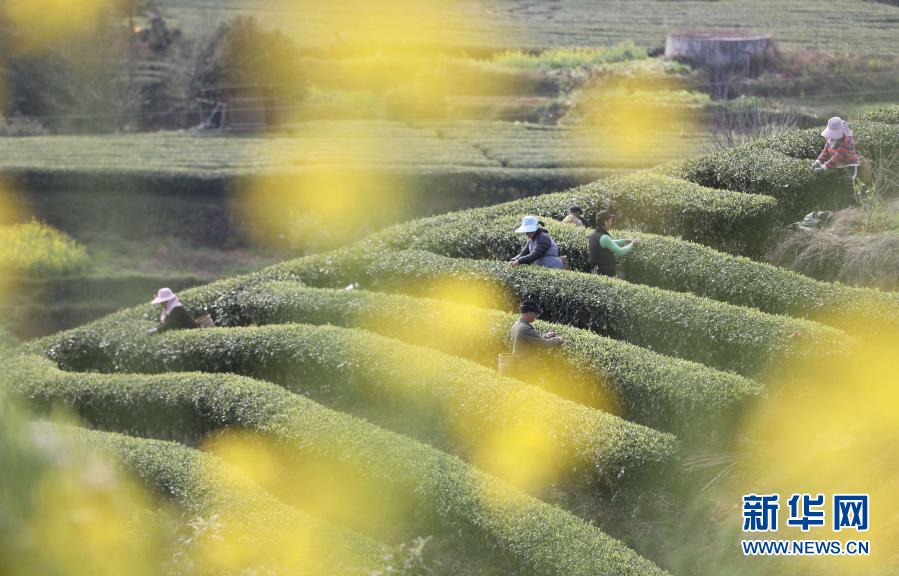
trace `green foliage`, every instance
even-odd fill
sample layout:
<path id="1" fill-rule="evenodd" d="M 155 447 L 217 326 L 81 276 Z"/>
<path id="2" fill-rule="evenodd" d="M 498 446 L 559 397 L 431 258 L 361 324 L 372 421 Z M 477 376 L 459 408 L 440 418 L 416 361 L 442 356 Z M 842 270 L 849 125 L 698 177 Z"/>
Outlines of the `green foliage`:
<path id="1" fill-rule="evenodd" d="M 883 156 L 887 156 L 899 146 L 899 124 L 872 120 L 861 120 L 850 124 L 858 152 L 873 161 Z M 772 137 L 764 139 L 749 146 L 761 150 L 768 149 L 777 151 L 794 158 L 805 159 L 816 159 L 824 147 L 825 139 L 821 136 L 819 128 L 806 129 L 784 132 Z M 890 109 L 884 109 L 885 114 Z"/>
<path id="2" fill-rule="evenodd" d="M 62 366 L 71 367 L 76 358 L 90 356 L 107 361 L 76 366 L 82 369 L 148 372 L 199 370 L 205 372 L 236 373 L 277 383 L 292 391 L 362 415 L 451 450 L 469 453 L 476 448 L 478 438 L 495 428 L 510 429 L 533 422 L 550 422 L 562 468 L 573 459 L 584 479 L 616 484 L 636 473 L 642 466 L 670 462 L 676 451 L 675 438 L 558 397 L 514 380 L 498 379 L 493 370 L 433 350 L 412 346 L 359 330 L 293 325 L 177 332 L 160 337 L 147 336 L 145 323 L 120 328 L 115 341 L 105 341 L 109 333 L 93 327 L 75 331 L 50 349 L 50 356 Z M 444 439 L 445 431 L 464 421 L 468 434 Z M 504 409 L 514 400 L 515 410 Z M 392 418 L 398 411 L 404 418 Z"/>
<path id="3" fill-rule="evenodd" d="M 816 158 L 825 144 L 819 129 L 805 129 L 786 132 L 745 145 L 697 157 L 676 165 L 669 165 L 661 169 L 662 173 L 684 178 L 707 187 L 770 195 L 777 199 L 779 215 L 784 223 L 798 220 L 811 210 L 838 209 L 847 206 L 852 199 L 838 193 L 837 179 L 841 176 L 832 171 L 817 176 L 812 173 L 810 160 Z M 881 157 L 887 158 L 899 147 L 899 126 L 873 121 L 861 121 L 852 124 L 858 151 L 873 161 Z"/>
<path id="4" fill-rule="evenodd" d="M 899 324 L 899 301 L 897 295 L 817 281 L 796 273 L 746 258 L 719 252 L 710 248 L 674 238 L 640 233 L 642 244 L 619 260 L 628 281 L 696 295 L 740 306 L 752 307 L 771 314 L 782 314 L 811 319 L 830 325 L 841 326 L 859 321 L 872 322 L 872 329 Z M 448 257 L 507 260 L 516 253 L 524 241 L 522 235 L 513 233 L 519 222 L 516 216 L 489 218 L 479 210 L 472 210 L 468 224 L 458 219 L 449 226 L 435 225 L 421 228 L 407 238 L 399 238 L 402 247 L 425 250 Z M 584 272 L 589 272 L 587 238 L 593 230 L 562 224 L 548 219 L 548 229 L 572 268 Z"/>
<path id="5" fill-rule="evenodd" d="M 888 106 L 871 111 L 865 114 L 861 118 L 861 120 L 875 122 L 880 122 L 888 124 L 899 124 L 899 104 L 893 104 L 895 105 Z"/>
<path id="6" fill-rule="evenodd" d="M 690 181 L 709 187 L 773 196 L 778 201 L 778 213 L 782 223 L 791 222 L 801 218 L 810 210 L 843 207 L 851 201 L 849 197 L 838 197 L 837 174 L 831 172 L 818 176 L 812 172 L 811 162 L 792 158 L 778 151 L 750 144 L 701 156 L 685 161 L 678 170 L 680 176 Z"/>
<path id="7" fill-rule="evenodd" d="M 504 66 L 527 69 L 538 69 L 561 70 L 576 68 L 590 68 L 598 65 L 644 59 L 648 57 L 645 49 L 636 47 L 631 41 L 609 47 L 583 48 L 555 48 L 536 53 L 525 52 L 520 50 L 511 50 L 502 52 L 492 57 L 493 62 Z"/>
<path id="8" fill-rule="evenodd" d="M 12 349 L 16 344 L 16 340 L 4 327 L 0 326 L 0 354 L 3 354 Z"/>
<path id="9" fill-rule="evenodd" d="M 662 175 L 643 172 L 637 174 L 602 180 L 563 192 L 532 197 L 487 207 L 451 213 L 414 221 L 391 228 L 380 235 L 378 241 L 397 247 L 428 247 L 420 244 L 422 238 L 433 237 L 437 228 L 443 233 L 455 227 L 457 234 L 465 234 L 489 225 L 499 216 L 534 214 L 546 218 L 561 219 L 569 206 L 578 205 L 584 208 L 584 223 L 591 223 L 597 211 L 604 209 L 612 210 L 620 224 L 655 233 L 675 235 L 724 250 L 756 254 L 761 251 L 775 223 L 777 204 L 773 198 L 758 194 L 746 194 L 709 189 L 690 182 Z"/>
<path id="10" fill-rule="evenodd" d="M 90 264 L 86 250 L 65 234 L 37 221 L 32 221 L 28 223 L 0 226 L 0 274 L 10 276 L 36 277 L 40 278 L 69 275 L 81 272 Z"/>
<path id="11" fill-rule="evenodd" d="M 83 417 L 102 427 L 152 433 L 160 429 L 157 420 L 176 424 L 168 428 L 169 434 L 197 432 L 197 425 L 207 430 L 235 426 L 264 432 L 300 459 L 306 456 L 332 459 L 358 476 L 389 488 L 378 496 L 403 498 L 397 505 L 414 507 L 412 518 L 455 532 L 462 531 L 478 535 L 530 573 L 557 575 L 619 574 L 637 576 L 663 575 L 667 573 L 586 522 L 522 493 L 452 456 L 347 415 L 329 410 L 312 401 L 269 384 L 231 375 L 190 374 L 140 375 L 106 375 L 62 372 L 35 358 L 25 357 L 22 364 L 2 373 L 6 383 L 38 406 L 62 402 L 77 409 Z M 168 464 L 164 453 L 152 454 L 129 448 L 127 454 L 147 470 L 142 475 L 170 481 L 169 475 L 184 478 L 190 467 Z"/>
<path id="12" fill-rule="evenodd" d="M 307 568 L 315 574 L 356 574 L 381 568 L 388 547 L 357 532 L 331 524 L 284 504 L 217 457 L 176 443 L 128 436 L 101 431 L 72 430 L 76 439 L 117 459 L 141 480 L 143 484 L 157 492 L 174 498 L 181 509 L 193 518 L 217 518 L 229 528 L 228 523 L 236 520 L 252 531 L 253 546 L 258 546 L 260 541 L 283 541 L 286 534 L 302 534 L 316 552 L 315 560 Z M 58 383 L 65 389 L 51 394 L 36 393 L 44 400 L 64 401 L 75 408 L 93 411 L 82 406 L 89 403 L 98 378 L 76 378 L 67 381 L 62 377 Z M 276 557 L 263 560 L 266 569 L 285 574 L 289 566 L 279 566 Z M 132 406 L 135 411 L 145 410 L 144 406 Z M 109 407 L 117 407 L 113 400 Z"/>
<path id="13" fill-rule="evenodd" d="M 313 286 L 336 287 L 355 281 L 367 289 L 427 296 L 449 281 L 475 282 L 489 285 L 497 294 L 539 300 L 548 320 L 588 329 L 666 354 L 699 362 L 717 368 L 751 376 L 757 375 L 779 357 L 803 356 L 813 351 L 818 354 L 835 352 L 845 337 L 843 333 L 812 322 L 768 314 L 694 296 L 630 283 L 601 276 L 567 271 L 508 266 L 505 262 L 452 259 L 421 251 L 360 254 L 358 248 L 293 261 L 274 267 L 259 277 L 294 278 Z"/>
<path id="14" fill-rule="evenodd" d="M 861 322 L 873 332 L 899 326 L 899 294 L 818 281 L 800 274 L 746 258 L 727 255 L 702 246 L 662 236 L 641 235 L 643 242 L 622 261 L 628 280 L 671 290 L 687 292 L 741 306 L 753 307 L 772 314 L 783 314 L 805 318 L 836 327 L 856 326 Z"/>
<path id="15" fill-rule="evenodd" d="M 682 437 L 724 421 L 738 407 L 761 392 L 760 384 L 738 376 L 713 370 L 699 364 L 664 356 L 630 344 L 603 337 L 584 330 L 560 324 L 538 322 L 540 331 L 554 331 L 564 337 L 566 345 L 543 352 L 541 368 L 526 380 L 550 389 L 554 393 L 588 405 L 605 406 L 630 420 L 658 429 L 675 431 Z M 511 349 L 510 328 L 517 314 L 442 303 L 395 294 L 378 294 L 361 290 L 333 290 L 309 288 L 293 282 L 243 284 L 216 295 L 186 292 L 181 299 L 188 305 L 201 309 L 211 308 L 220 322 L 230 326 L 290 323 L 331 324 L 348 327 L 360 327 L 383 335 L 470 359 L 490 368 L 496 367 L 497 354 Z M 434 331 L 434 326 L 452 325 L 450 334 Z"/>

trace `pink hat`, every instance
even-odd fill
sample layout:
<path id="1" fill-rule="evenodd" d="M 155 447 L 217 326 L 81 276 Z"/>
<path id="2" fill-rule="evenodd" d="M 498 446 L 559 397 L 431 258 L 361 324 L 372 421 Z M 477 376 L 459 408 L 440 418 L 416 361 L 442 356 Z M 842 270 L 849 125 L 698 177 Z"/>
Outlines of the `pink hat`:
<path id="1" fill-rule="evenodd" d="M 824 138 L 837 140 L 841 138 L 848 132 L 846 124 L 840 117 L 832 117 L 828 122 L 827 127 L 821 134 Z"/>
<path id="2" fill-rule="evenodd" d="M 171 300 L 177 298 L 173 291 L 169 288 L 161 288 L 158 292 L 154 300 L 152 300 L 151 304 L 160 304 Z"/>

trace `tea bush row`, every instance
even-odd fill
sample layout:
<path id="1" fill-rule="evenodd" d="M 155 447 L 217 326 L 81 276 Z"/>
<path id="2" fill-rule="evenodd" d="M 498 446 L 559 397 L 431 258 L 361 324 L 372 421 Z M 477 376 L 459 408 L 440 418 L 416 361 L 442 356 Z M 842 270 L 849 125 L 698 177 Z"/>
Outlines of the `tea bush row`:
<path id="1" fill-rule="evenodd" d="M 771 314 L 784 314 L 811 319 L 833 326 L 863 323 L 871 324 L 870 329 L 899 325 L 899 294 L 818 281 L 791 271 L 749 259 L 720 252 L 708 247 L 666 236 L 637 234 L 643 243 L 619 261 L 628 281 L 696 295 L 740 306 L 752 307 Z M 520 220 L 515 217 L 492 218 L 474 211 L 467 223 L 458 221 L 451 226 L 432 226 L 405 240 L 403 248 L 421 249 L 451 257 L 506 260 L 516 253 L 524 242 L 524 236 L 514 232 Z M 588 237 L 592 230 L 563 224 L 547 219 L 547 227 L 573 269 L 589 272 Z"/>
<path id="2" fill-rule="evenodd" d="M 559 471 L 576 462 L 579 480 L 614 485 L 647 469 L 670 463 L 678 452 L 676 438 L 567 400 L 512 379 L 498 378 L 494 370 L 430 349 L 409 345 L 361 330 L 300 325 L 277 325 L 255 328 L 181 331 L 157 337 L 146 335 L 143 323 L 133 323 L 130 335 L 125 327 L 102 349 L 87 329 L 84 337 L 72 336 L 50 350 L 50 356 L 62 366 L 68 366 L 67 356 L 94 356 L 99 360 L 86 367 L 101 371 L 114 365 L 116 371 L 152 373 L 167 371 L 195 371 L 241 374 L 270 381 L 340 409 L 354 412 L 449 450 L 476 454 L 485 435 L 537 425 L 553 438 L 553 460 L 545 466 Z"/>
<path id="3" fill-rule="evenodd" d="M 817 354 L 838 353 L 846 336 L 842 332 L 810 321 L 769 314 L 700 297 L 626 282 L 619 279 L 570 271 L 542 269 L 527 266 L 511 267 L 503 262 L 448 258 L 427 252 L 414 250 L 361 253 L 356 248 L 289 261 L 263 272 L 259 278 L 295 279 L 317 287 L 343 287 L 348 282 L 358 282 L 364 288 L 423 296 L 440 294 L 446 286 L 461 282 L 479 286 L 506 300 L 532 299 L 540 302 L 547 320 L 587 329 L 665 354 L 699 362 L 708 366 L 752 377 L 779 359 L 806 356 L 813 350 Z"/>
<path id="4" fill-rule="evenodd" d="M 669 165 L 663 172 L 707 187 L 773 196 L 778 202 L 778 212 L 783 223 L 800 220 L 808 211 L 845 208 L 853 199 L 840 193 L 838 179 L 842 176 L 836 170 L 817 175 L 812 172 L 810 159 L 816 158 L 825 144 L 818 131 L 809 129 L 782 134 L 760 141 L 693 158 L 678 164 Z M 899 147 L 899 126 L 876 122 L 860 122 L 855 125 L 855 138 L 859 152 L 874 160 L 880 157 L 888 157 Z"/>
<path id="5" fill-rule="evenodd" d="M 19 395 L 40 404 L 63 403 L 75 408 L 94 425 L 140 433 L 159 429 L 156 420 L 179 423 L 188 428 L 174 431 L 186 434 L 198 432 L 197 426 L 210 430 L 233 426 L 259 431 L 275 439 L 299 459 L 307 457 L 328 458 L 347 468 L 359 479 L 389 488 L 377 495 L 402 497 L 402 504 L 413 507 L 412 519 L 450 532 L 476 534 L 502 554 L 512 558 L 525 572 L 552 575 L 662 575 L 667 573 L 585 521 L 527 495 L 449 455 L 346 414 L 334 412 L 310 400 L 270 384 L 236 376 L 203 374 L 113 375 L 62 372 L 33 357 L 24 357 L 24 362 L 5 371 L 0 379 Z M 190 468 L 175 464 L 171 474 L 183 474 Z M 154 474 L 153 466 L 162 466 L 166 460 L 160 457 L 149 469 Z"/>
<path id="6" fill-rule="evenodd" d="M 251 481 L 239 471 L 215 456 L 172 442 L 126 436 L 116 433 L 75 428 L 69 429 L 54 427 L 53 431 L 70 434 L 75 441 L 106 454 L 118 461 L 147 487 L 157 493 L 173 498 L 190 519 L 203 519 L 217 522 L 220 533 L 212 534 L 211 538 L 227 538 L 231 545 L 239 544 L 260 551 L 274 552 L 279 547 L 301 542 L 315 552 L 300 558 L 280 557 L 276 554 L 264 557 L 256 567 L 286 575 L 301 567 L 304 574 L 330 575 L 335 574 L 367 574 L 384 568 L 384 559 L 389 550 L 387 546 L 355 531 L 340 527 L 286 505 Z M 249 538 L 238 543 L 229 535 L 242 535 Z M 69 386 L 65 392 L 72 393 L 75 387 Z"/>
<path id="7" fill-rule="evenodd" d="M 762 393 L 762 387 L 754 381 L 695 363 L 658 354 L 628 343 L 610 339 L 579 328 L 539 321 L 538 330 L 556 332 L 565 338 L 564 346 L 545 351 L 533 374 L 523 378 L 562 396 L 584 404 L 603 408 L 650 427 L 674 432 L 683 437 L 724 422 L 746 402 Z M 200 310 L 211 310 L 221 322 L 231 325 L 302 323 L 358 327 L 407 342 L 436 349 L 496 368 L 497 354 L 511 349 L 510 327 L 517 318 L 516 314 L 394 294 L 309 288 L 295 282 L 263 282 L 232 288 L 212 298 L 195 297 L 193 292 L 186 293 L 183 302 Z"/>
<path id="8" fill-rule="evenodd" d="M 602 180 L 566 191 L 521 199 L 483 208 L 476 208 L 417 220 L 390 228 L 372 238 L 373 242 L 386 242 L 396 246 L 405 244 L 434 227 L 467 227 L 472 222 L 485 221 L 502 216 L 532 214 L 547 218 L 561 219 L 569 206 L 576 205 L 583 207 L 585 221 L 592 223 L 596 212 L 607 208 L 615 213 L 620 224 L 651 232 L 677 236 L 732 252 L 759 254 L 769 239 L 769 232 L 776 224 L 777 202 L 772 198 L 757 194 L 748 194 L 711 189 L 680 179 L 648 172 Z"/>

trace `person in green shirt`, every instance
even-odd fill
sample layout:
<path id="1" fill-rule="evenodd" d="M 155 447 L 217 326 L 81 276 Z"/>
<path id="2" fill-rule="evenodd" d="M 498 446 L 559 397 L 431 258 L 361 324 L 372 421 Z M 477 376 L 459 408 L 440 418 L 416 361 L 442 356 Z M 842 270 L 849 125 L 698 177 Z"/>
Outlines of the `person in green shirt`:
<path id="1" fill-rule="evenodd" d="M 592 272 L 612 277 L 616 276 L 616 256 L 625 256 L 639 243 L 639 239 L 613 239 L 608 231 L 613 223 L 613 215 L 607 210 L 601 210 L 595 217 L 596 227 L 593 233 L 588 237 L 589 261 L 592 267 Z"/>

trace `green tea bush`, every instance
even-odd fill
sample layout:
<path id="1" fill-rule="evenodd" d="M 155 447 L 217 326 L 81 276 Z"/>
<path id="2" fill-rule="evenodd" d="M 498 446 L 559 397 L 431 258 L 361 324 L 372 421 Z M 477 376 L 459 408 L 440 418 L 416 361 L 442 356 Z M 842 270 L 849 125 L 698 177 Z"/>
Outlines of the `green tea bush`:
<path id="1" fill-rule="evenodd" d="M 86 250 L 67 235 L 51 227 L 36 221 L 25 223 L 0 226 L 0 274 L 7 276 L 36 277 L 40 278 L 69 275 L 81 272 L 89 266 L 89 260 Z"/>
<path id="2" fill-rule="evenodd" d="M 895 123 L 870 120 L 864 120 L 850 123 L 858 152 L 871 160 L 876 160 L 884 155 L 888 155 L 899 146 L 899 127 Z M 774 150 L 795 158 L 815 160 L 824 148 L 825 140 L 820 134 L 821 128 L 813 128 L 786 132 L 764 139 L 752 144 L 753 148 L 761 150 L 766 149 Z"/>
<path id="3" fill-rule="evenodd" d="M 862 121 L 880 122 L 888 124 L 899 124 L 899 104 L 894 104 L 865 113 L 861 118 Z"/>
<path id="4" fill-rule="evenodd" d="M 228 530 L 235 521 L 240 523 L 242 530 L 252 533 L 252 540 L 245 544 L 256 548 L 277 543 L 288 544 L 284 538 L 301 538 L 316 552 L 302 561 L 304 570 L 312 574 L 351 574 L 368 573 L 383 567 L 387 546 L 357 532 L 334 525 L 284 504 L 217 457 L 176 443 L 75 428 L 67 431 L 78 441 L 112 456 L 155 492 L 174 498 L 181 509 L 193 518 L 215 518 Z M 288 563 L 282 566 L 277 558 L 265 558 L 262 562 L 265 569 L 284 574 L 297 567 Z M 76 399 L 66 398 L 67 402 L 83 400 L 90 395 L 82 394 Z M 70 384 L 65 391 L 71 393 L 78 389 Z M 133 406 L 138 411 L 144 407 Z"/>
<path id="5" fill-rule="evenodd" d="M 836 327 L 857 326 L 861 323 L 874 330 L 899 326 L 899 294 L 820 281 L 788 270 L 742 257 L 725 254 L 703 246 L 663 236 L 640 235 L 643 242 L 621 262 L 628 280 L 671 290 L 686 292 L 736 305 L 752 307 L 771 314 L 782 314 L 804 318 Z"/>
<path id="6" fill-rule="evenodd" d="M 398 247 L 408 247 L 419 235 L 427 234 L 430 228 L 466 227 L 478 222 L 488 222 L 500 216 L 533 214 L 546 218 L 561 219 L 569 206 L 578 205 L 583 208 L 586 223 L 592 223 L 596 212 L 603 209 L 612 209 L 620 224 L 655 233 L 675 235 L 725 250 L 737 252 L 760 253 L 776 220 L 777 203 L 774 199 L 760 194 L 749 194 L 709 189 L 687 181 L 662 175 L 645 172 L 603 180 L 563 192 L 526 198 L 485 208 L 472 209 L 419 220 L 393 227 L 375 236 L 376 240 Z"/>
<path id="7" fill-rule="evenodd" d="M 628 281 L 696 295 L 740 306 L 749 306 L 771 314 L 783 314 L 811 319 L 830 325 L 840 326 L 861 321 L 884 327 L 899 325 L 899 295 L 820 281 L 771 265 L 717 251 L 705 246 L 666 236 L 639 234 L 643 243 L 619 261 Z M 491 218 L 474 211 L 468 225 L 458 221 L 449 227 L 429 227 L 419 231 L 406 247 L 424 250 L 449 257 L 508 260 L 524 242 L 524 236 L 513 232 L 519 221 L 516 217 Z M 590 271 L 587 238 L 592 230 L 547 220 L 546 224 L 562 254 L 567 255 L 570 266 L 575 270 Z"/>
<path id="8" fill-rule="evenodd" d="M 360 478 L 389 487 L 392 493 L 402 495 L 404 505 L 415 507 L 411 519 L 455 534 L 466 533 L 479 536 L 500 553 L 512 559 L 527 573 L 554 575 L 618 575 L 641 576 L 664 575 L 664 571 L 583 520 L 529 496 L 447 454 L 348 415 L 330 410 L 308 399 L 272 385 L 232 375 L 170 374 L 155 376 L 64 373 L 33 357 L 24 357 L 25 362 L 4 371 L 0 379 L 20 396 L 42 405 L 61 402 L 78 409 L 88 419 L 109 414 L 129 414 L 129 420 L 116 419 L 94 423 L 114 428 L 120 425 L 132 431 L 156 418 L 174 422 L 202 422 L 204 428 L 236 427 L 261 431 L 300 457 L 332 458 Z M 170 473 L 183 475 L 190 469 L 175 463 Z M 151 466 L 147 474 L 165 476 Z M 160 457 L 153 466 L 163 466 L 165 459 Z"/>
<path id="9" fill-rule="evenodd" d="M 678 170 L 680 176 L 703 186 L 772 196 L 777 199 L 779 217 L 783 223 L 796 221 L 811 210 L 843 207 L 849 203 L 850 197 L 839 197 L 836 175 L 832 172 L 814 175 L 811 162 L 790 157 L 783 153 L 766 147 L 759 147 L 751 144 L 701 156 L 685 161 Z"/>
<path id="10" fill-rule="evenodd" d="M 814 346 L 816 353 L 836 353 L 845 335 L 839 331 L 809 321 L 768 314 L 691 295 L 628 283 L 618 279 L 569 271 L 542 269 L 527 266 L 511 267 L 502 262 L 452 259 L 421 251 L 370 253 L 360 256 L 358 251 L 348 250 L 339 254 L 295 260 L 273 268 L 266 273 L 273 277 L 292 278 L 321 287 L 344 286 L 347 279 L 377 290 L 427 296 L 436 292 L 448 281 L 474 282 L 490 287 L 498 297 L 530 298 L 540 302 L 547 320 L 581 327 L 666 354 L 699 362 L 709 366 L 750 376 L 756 375 L 777 358 L 807 355 Z M 321 274 L 326 261 L 328 275 Z"/>
<path id="11" fill-rule="evenodd" d="M 660 173 L 681 177 L 707 187 L 770 195 L 778 200 L 778 210 L 782 220 L 788 222 L 796 220 L 812 210 L 842 208 L 848 205 L 852 199 L 838 195 L 837 175 L 833 170 L 820 175 L 813 174 L 809 160 L 817 158 L 824 146 L 824 140 L 820 135 L 820 129 L 814 128 L 786 132 L 745 145 L 697 157 L 679 164 L 672 164 L 659 169 Z M 899 126 L 869 119 L 851 123 L 858 152 L 873 160 L 890 157 L 899 146 Z"/>
<path id="12" fill-rule="evenodd" d="M 739 376 L 714 370 L 699 364 L 661 355 L 624 342 L 617 341 L 566 325 L 538 321 L 537 326 L 541 331 L 555 331 L 565 338 L 565 346 L 543 352 L 540 367 L 527 381 L 537 383 L 564 397 L 590 405 L 604 407 L 640 424 L 677 433 L 681 437 L 725 421 L 748 400 L 757 397 L 762 391 L 760 384 Z M 293 282 L 274 282 L 258 284 L 220 296 L 212 307 L 217 316 L 232 325 L 296 323 L 323 324 L 363 328 L 385 336 L 436 349 L 495 368 L 498 354 L 511 348 L 510 328 L 518 314 L 450 304 L 395 294 L 380 294 L 359 290 L 350 291 L 309 288 Z M 452 326 L 445 332 L 434 331 L 433 326 Z"/>
<path id="13" fill-rule="evenodd" d="M 107 343 L 105 353 L 114 357 L 117 370 L 142 372 L 195 371 L 241 374 L 277 383 L 292 391 L 352 411 L 443 447 L 470 454 L 477 450 L 484 434 L 544 422 L 555 445 L 556 466 L 561 469 L 576 461 L 580 479 L 611 485 L 640 473 L 643 466 L 653 467 L 672 461 L 677 451 L 676 438 L 559 397 L 515 380 L 499 378 L 493 370 L 432 350 L 406 344 L 359 330 L 293 325 L 175 332 L 156 339 L 142 333 L 144 326 L 138 325 L 131 335 Z M 88 353 L 88 338 L 73 346 L 52 348 L 50 354 L 61 366 L 67 366 L 67 352 Z M 465 434 L 446 434 L 459 425 L 465 427 Z"/>

